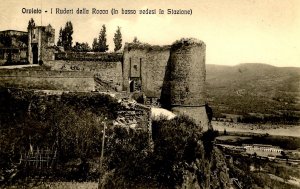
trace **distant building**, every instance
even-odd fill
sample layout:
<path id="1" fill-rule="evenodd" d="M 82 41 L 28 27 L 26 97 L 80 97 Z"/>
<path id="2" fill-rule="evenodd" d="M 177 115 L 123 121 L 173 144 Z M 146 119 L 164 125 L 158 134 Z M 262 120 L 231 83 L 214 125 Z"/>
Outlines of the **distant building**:
<path id="1" fill-rule="evenodd" d="M 9 30 L 0 31 L 0 65 L 1 65 L 7 62 L 18 63 L 22 63 L 37 64 L 41 61 L 50 60 L 54 60 L 55 57 L 54 52 L 55 54 L 54 46 L 55 30 L 49 25 L 47 26 L 37 26 L 28 29 L 28 32 L 23 31 Z"/>
<path id="2" fill-rule="evenodd" d="M 22 62 L 26 63 L 27 61 L 27 56 L 28 36 L 28 32 L 23 31 L 11 30 L 3 30 L 5 31 L 0 31 L 0 66 L 8 61 L 11 62 Z"/>
<path id="3" fill-rule="evenodd" d="M 283 150 L 278 146 L 269 145 L 261 144 L 243 144 L 243 146 L 246 150 L 246 153 L 250 154 L 254 154 L 255 153 L 259 156 L 267 157 L 272 156 L 274 157 L 281 154 Z"/>
<path id="4" fill-rule="evenodd" d="M 50 24 L 47 26 L 37 26 L 28 29 L 28 62 L 31 64 L 37 64 L 42 61 L 53 60 L 55 59 L 55 51 L 54 47 L 55 45 L 54 41 L 55 35 L 55 28 L 54 30 Z"/>

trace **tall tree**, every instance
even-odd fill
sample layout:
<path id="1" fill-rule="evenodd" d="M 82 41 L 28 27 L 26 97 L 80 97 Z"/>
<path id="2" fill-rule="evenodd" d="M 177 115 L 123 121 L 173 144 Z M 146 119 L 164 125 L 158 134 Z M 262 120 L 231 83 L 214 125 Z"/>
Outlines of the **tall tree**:
<path id="1" fill-rule="evenodd" d="M 62 46 L 62 40 L 63 30 L 61 26 L 59 33 L 59 37 L 57 42 L 57 46 Z"/>
<path id="2" fill-rule="evenodd" d="M 35 27 L 35 22 L 32 17 L 29 21 L 28 25 L 28 29 L 31 29 Z"/>
<path id="3" fill-rule="evenodd" d="M 114 33 L 114 37 L 113 41 L 114 39 L 114 44 L 115 46 L 114 51 L 117 51 L 121 49 L 122 45 L 122 36 L 119 25 L 118 27 L 115 34 Z"/>
<path id="4" fill-rule="evenodd" d="M 106 52 L 108 49 L 107 41 L 106 36 L 106 29 L 105 25 L 102 25 L 102 28 L 99 35 L 99 52 Z"/>
<path id="5" fill-rule="evenodd" d="M 92 46 L 92 50 L 95 52 L 99 51 L 98 50 L 98 43 L 97 38 L 94 38 Z"/>
<path id="6" fill-rule="evenodd" d="M 65 27 L 62 31 L 62 45 L 63 45 L 65 50 L 71 50 L 72 48 L 72 43 L 73 37 L 72 39 L 73 30 L 73 26 L 71 22 L 72 21 L 68 21 L 65 26 Z"/>

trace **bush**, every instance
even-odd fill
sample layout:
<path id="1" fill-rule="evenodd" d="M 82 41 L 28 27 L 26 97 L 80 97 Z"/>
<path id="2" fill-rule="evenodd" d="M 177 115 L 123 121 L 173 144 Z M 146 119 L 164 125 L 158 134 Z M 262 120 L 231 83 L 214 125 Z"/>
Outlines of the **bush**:
<path id="1" fill-rule="evenodd" d="M 191 120 L 186 117 L 177 117 L 172 120 L 160 120 L 152 122 L 153 128 L 153 141 L 154 147 L 152 148 L 148 141 L 148 133 L 129 129 L 129 130 L 122 128 L 115 128 L 108 139 L 109 140 L 106 152 L 106 167 L 108 173 L 115 173 L 110 178 L 110 182 L 102 181 L 107 184 L 104 188 L 173 188 L 183 183 L 186 170 L 193 169 L 196 165 L 198 170 L 197 174 L 203 179 L 204 157 L 204 149 L 201 141 L 200 140 L 202 135 L 201 132 L 202 129 Z"/>
<path id="2" fill-rule="evenodd" d="M 0 92 L 0 123 L 1 127 L 0 134 L 0 158 L 0 164 L 3 170 L 10 169 L 11 164 L 16 164 L 19 160 L 21 153 L 28 153 L 30 145 L 35 149 L 47 149 L 58 150 L 58 164 L 59 169 L 56 175 L 64 175 L 71 176 L 67 174 L 66 165 L 73 161 L 86 162 L 93 161 L 93 159 L 100 156 L 103 125 L 102 122 L 106 117 L 109 118 L 108 123 L 117 115 L 116 111 L 122 106 L 108 95 L 80 93 L 64 94 L 60 96 L 53 95 L 45 96 L 37 94 L 32 91 L 17 90 L 11 89 L 2 89 Z M 78 168 L 78 164 L 71 164 L 74 168 Z"/>

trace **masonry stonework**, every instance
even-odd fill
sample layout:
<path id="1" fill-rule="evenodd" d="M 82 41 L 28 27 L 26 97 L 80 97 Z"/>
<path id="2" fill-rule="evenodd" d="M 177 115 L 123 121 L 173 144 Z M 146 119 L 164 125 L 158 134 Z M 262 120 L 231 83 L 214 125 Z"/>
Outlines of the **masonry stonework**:
<path id="1" fill-rule="evenodd" d="M 28 62 L 31 64 L 37 64 L 43 61 L 52 60 L 56 59 L 55 58 L 55 54 L 54 45 L 55 45 L 54 41 L 55 35 L 55 31 L 50 25 L 46 26 L 37 26 L 32 28 L 28 28 Z"/>
<path id="2" fill-rule="evenodd" d="M 189 40 L 182 39 L 182 40 L 176 42 L 172 45 L 170 55 L 168 66 L 166 74 L 166 82 L 169 87 L 170 98 L 171 106 L 204 106 L 206 101 L 205 90 L 205 45 L 203 42 L 189 39 Z"/>
<path id="3" fill-rule="evenodd" d="M 205 79 L 206 75 L 205 66 L 205 53 L 206 47 L 204 42 L 194 39 L 182 39 L 175 42 L 171 47 L 170 52 L 170 56 L 166 70 L 161 99 L 164 107 L 169 109 L 175 113 L 185 115 L 193 119 L 205 130 L 209 129 L 209 122 L 205 108 L 206 99 L 205 88 Z"/>
<path id="4" fill-rule="evenodd" d="M 52 70 L 63 71 L 84 72 L 89 73 L 91 77 L 99 78 L 96 81 L 102 80 L 100 81 L 107 83 L 113 90 L 114 91 L 122 91 L 122 84 L 123 80 L 122 75 L 122 63 L 121 61 L 113 62 L 91 61 L 74 61 L 60 60 L 57 60 L 53 61 L 46 61 L 43 63 L 47 66 L 51 67 Z"/>
<path id="5" fill-rule="evenodd" d="M 38 63 L 42 60 L 46 66 L 50 66 L 51 70 L 38 73 L 32 72 L 27 74 L 25 70 L 24 71 L 11 73 L 6 72 L 0 73 L 2 82 L 6 86 L 13 86 L 28 88 L 44 88 L 76 91 L 80 90 L 87 91 L 123 92 L 132 93 L 143 93 L 143 99 L 147 102 L 150 100 L 152 104 L 160 105 L 178 114 L 182 114 L 194 119 L 200 125 L 207 131 L 209 123 L 205 107 L 206 102 L 205 85 L 205 79 L 206 75 L 205 66 L 205 53 L 206 47 L 204 42 L 194 39 L 182 39 L 177 41 L 170 46 L 155 46 L 139 43 L 126 43 L 122 54 L 103 53 L 103 54 L 88 53 L 82 54 L 68 54 L 64 53 L 59 56 L 54 56 L 54 29 L 50 26 L 35 27 L 28 30 L 28 59 L 30 63 Z M 53 60 L 55 57 L 60 58 L 59 60 Z"/>
<path id="6" fill-rule="evenodd" d="M 12 70 L 0 69 L 0 87 L 17 88 L 35 89 L 46 90 L 52 90 L 73 91 L 82 92 L 86 91 L 90 92 L 95 90 L 95 84 L 94 77 L 88 73 L 84 72 L 76 72 L 68 71 L 60 72 L 56 71 L 34 70 Z"/>
<path id="7" fill-rule="evenodd" d="M 205 130 L 209 129 L 209 122 L 205 107 L 206 102 L 205 85 L 205 79 L 206 75 L 205 66 L 205 53 L 206 47 L 204 42 L 194 39 L 181 39 L 172 44 L 172 46 L 152 46 L 147 44 L 131 43 L 125 45 L 123 57 L 123 90 L 130 92 L 141 92 L 145 94 L 146 98 L 150 97 L 154 97 L 159 99 L 163 107 L 171 110 L 176 113 L 185 115 L 195 120 Z"/>
<path id="8" fill-rule="evenodd" d="M 166 66 L 169 58 L 170 52 L 170 46 L 152 46 L 147 44 L 133 43 L 127 43 L 124 48 L 123 61 L 123 87 L 124 91 L 130 92 L 134 92 L 139 91 L 144 93 L 148 97 L 159 97 L 161 92 Z M 140 87 L 137 88 L 137 91 L 133 86 L 132 82 L 140 83 Z"/>

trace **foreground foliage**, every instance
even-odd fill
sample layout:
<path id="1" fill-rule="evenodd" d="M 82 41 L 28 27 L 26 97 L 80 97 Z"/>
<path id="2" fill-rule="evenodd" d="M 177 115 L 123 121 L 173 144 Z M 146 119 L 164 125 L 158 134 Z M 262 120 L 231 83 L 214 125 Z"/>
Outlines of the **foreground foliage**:
<path id="1" fill-rule="evenodd" d="M 222 170 L 225 164 L 218 152 L 214 149 L 210 147 L 210 152 L 206 151 L 203 145 L 203 139 L 208 140 L 210 136 L 213 141 L 213 134 L 202 133 L 201 128 L 192 121 L 186 117 L 177 117 L 171 120 L 165 120 L 163 119 L 153 122 L 153 143 L 149 146 L 147 133 L 138 132 L 133 130 L 128 130 L 121 128 L 115 128 L 111 137 L 109 137 L 109 142 L 107 154 L 106 171 L 102 177 L 101 184 L 101 188 L 162 188 L 189 187 L 195 187 L 206 188 L 212 185 L 212 188 L 225 187 L 229 179 L 226 175 L 226 170 Z M 225 181 L 220 182 L 219 178 L 221 178 Z"/>

